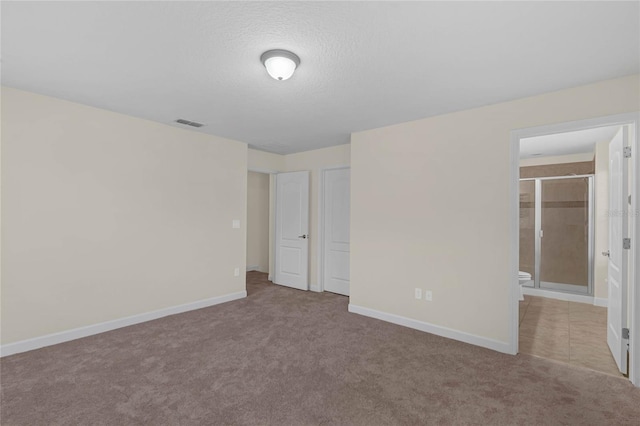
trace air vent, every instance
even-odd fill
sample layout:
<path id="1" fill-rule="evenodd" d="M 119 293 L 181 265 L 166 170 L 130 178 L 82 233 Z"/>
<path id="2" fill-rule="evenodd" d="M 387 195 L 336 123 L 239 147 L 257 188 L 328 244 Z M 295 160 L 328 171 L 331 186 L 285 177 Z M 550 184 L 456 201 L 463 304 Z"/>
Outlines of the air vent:
<path id="1" fill-rule="evenodd" d="M 183 119 L 177 119 L 176 122 L 180 124 L 186 125 L 198 128 L 204 126 L 204 124 Z"/>

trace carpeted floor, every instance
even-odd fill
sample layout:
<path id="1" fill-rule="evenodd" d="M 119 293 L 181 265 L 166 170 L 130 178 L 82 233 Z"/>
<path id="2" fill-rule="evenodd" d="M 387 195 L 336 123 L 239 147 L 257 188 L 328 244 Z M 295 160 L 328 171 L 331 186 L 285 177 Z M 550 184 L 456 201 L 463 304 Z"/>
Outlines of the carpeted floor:
<path id="1" fill-rule="evenodd" d="M 639 425 L 640 413 L 640 391 L 624 379 L 526 355 L 514 357 L 346 312 L 348 298 L 327 293 L 303 292 L 270 284 L 263 273 L 248 274 L 248 298 L 174 316 L 7 358 L 1 360 L 2 398 L 1 425 L 272 425 L 319 425 L 468 424 L 497 425 Z"/>

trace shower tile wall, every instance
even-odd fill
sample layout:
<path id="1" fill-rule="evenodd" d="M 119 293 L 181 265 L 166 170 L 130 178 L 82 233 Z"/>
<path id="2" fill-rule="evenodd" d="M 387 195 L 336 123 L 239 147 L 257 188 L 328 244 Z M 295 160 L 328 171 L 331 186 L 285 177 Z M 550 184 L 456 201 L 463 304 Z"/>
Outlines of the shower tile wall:
<path id="1" fill-rule="evenodd" d="M 541 259 L 540 280 L 545 282 L 588 286 L 588 199 L 588 184 L 586 179 L 542 180 L 542 228 L 545 233 L 541 241 Z M 520 181 L 520 270 L 528 272 L 535 278 L 535 181 Z M 591 174 L 595 172 L 595 162 L 581 162 L 538 166 L 520 167 L 521 178 L 526 178 Z"/>
<path id="2" fill-rule="evenodd" d="M 530 273 L 533 279 L 535 279 L 535 181 L 520 181 L 520 210 L 519 214 L 520 228 L 520 251 L 519 270 Z"/>
<path id="3" fill-rule="evenodd" d="M 552 177 L 555 176 L 566 176 L 572 174 L 580 175 L 587 174 L 595 174 L 595 159 L 594 161 L 569 163 L 556 164 L 533 166 L 520 167 L 520 178 Z"/>
<path id="4" fill-rule="evenodd" d="M 545 234 L 541 240 L 541 255 L 540 280 L 545 282 L 577 285 L 587 287 L 589 283 L 589 185 L 587 178 L 547 180 L 542 181 L 542 228 Z"/>

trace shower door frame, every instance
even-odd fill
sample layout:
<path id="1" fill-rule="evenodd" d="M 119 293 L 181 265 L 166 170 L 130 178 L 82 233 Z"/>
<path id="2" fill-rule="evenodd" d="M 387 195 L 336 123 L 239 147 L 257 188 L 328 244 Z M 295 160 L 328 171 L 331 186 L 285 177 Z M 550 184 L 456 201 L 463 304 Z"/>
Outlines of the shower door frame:
<path id="1" fill-rule="evenodd" d="M 524 285 L 525 287 L 565 293 L 582 295 L 593 296 L 594 292 L 594 221 L 594 174 L 584 174 L 582 175 L 560 176 L 537 177 L 531 178 L 520 178 L 519 181 L 534 181 L 535 185 L 535 219 L 534 230 L 535 234 L 534 261 L 534 275 L 533 286 L 529 285 Z M 544 238 L 542 232 L 542 181 L 547 180 L 574 179 L 580 179 L 583 178 L 588 178 L 588 209 L 587 213 L 588 217 L 588 240 L 587 244 L 588 268 L 588 276 L 587 291 L 585 292 L 568 289 L 546 287 L 542 287 L 540 279 L 542 238 Z"/>

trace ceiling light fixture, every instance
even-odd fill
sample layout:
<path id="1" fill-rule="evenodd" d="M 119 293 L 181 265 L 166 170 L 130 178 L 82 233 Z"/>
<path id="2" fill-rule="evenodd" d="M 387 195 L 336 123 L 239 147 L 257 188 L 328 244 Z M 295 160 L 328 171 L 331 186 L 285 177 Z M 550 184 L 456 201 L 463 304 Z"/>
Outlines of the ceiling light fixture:
<path id="1" fill-rule="evenodd" d="M 300 58 L 295 54 L 289 51 L 277 49 L 278 50 L 271 50 L 264 52 L 261 56 L 261 61 L 265 67 L 269 75 L 276 80 L 284 81 L 290 78 L 300 63 Z"/>

